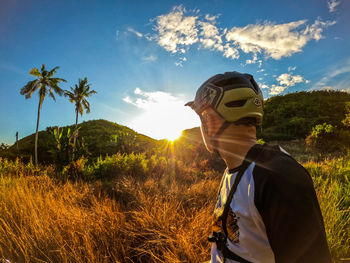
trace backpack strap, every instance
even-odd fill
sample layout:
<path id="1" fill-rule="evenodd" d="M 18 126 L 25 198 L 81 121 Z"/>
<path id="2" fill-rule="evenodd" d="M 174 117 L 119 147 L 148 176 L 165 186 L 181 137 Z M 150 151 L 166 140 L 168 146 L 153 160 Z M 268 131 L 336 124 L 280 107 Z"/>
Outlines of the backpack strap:
<path id="1" fill-rule="evenodd" d="M 248 152 L 235 179 L 235 180 L 230 190 L 229 195 L 226 201 L 223 213 L 221 217 L 222 219 L 222 225 L 226 239 L 226 240 L 225 244 L 227 241 L 228 234 L 227 229 L 227 220 L 228 214 L 230 207 L 234 194 L 236 191 L 239 183 L 244 173 L 251 163 L 255 161 L 263 149 L 262 145 L 257 144 L 253 146 L 252 146 L 250 150 Z M 248 263 L 250 262 L 246 260 L 237 255 L 227 248 L 226 244 L 224 246 L 221 246 L 224 258 L 232 259 L 233 260 L 244 263 Z"/>

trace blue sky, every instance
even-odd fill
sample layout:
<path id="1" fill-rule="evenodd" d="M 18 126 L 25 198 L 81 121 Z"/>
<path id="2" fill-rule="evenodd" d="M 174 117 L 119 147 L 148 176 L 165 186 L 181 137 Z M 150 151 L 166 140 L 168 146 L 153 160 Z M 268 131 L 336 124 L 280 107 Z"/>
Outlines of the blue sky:
<path id="1" fill-rule="evenodd" d="M 182 129 L 198 126 L 199 121 L 193 112 L 183 107 L 183 103 L 193 98 L 196 90 L 206 79 L 215 74 L 233 70 L 252 74 L 262 89 L 265 98 L 279 94 L 304 90 L 333 89 L 350 91 L 350 0 L 238 1 L 116 1 L 64 0 L 58 1 L 40 0 L 2 0 L 0 12 L 0 142 L 14 143 L 16 130 L 21 138 L 35 132 L 37 113 L 38 95 L 34 94 L 31 99 L 26 100 L 18 91 L 33 78 L 28 74 L 31 68 L 38 67 L 43 63 L 49 68 L 60 66 L 57 75 L 68 81 L 60 86 L 67 89 L 77 83 L 79 78 L 87 77 L 92 88 L 99 93 L 90 98 L 91 113 L 80 117 L 80 121 L 101 118 L 122 124 L 155 138 L 176 137 Z M 74 107 L 65 97 L 58 97 L 56 102 L 46 97 L 41 113 L 40 130 L 50 126 L 73 124 L 75 120 Z"/>

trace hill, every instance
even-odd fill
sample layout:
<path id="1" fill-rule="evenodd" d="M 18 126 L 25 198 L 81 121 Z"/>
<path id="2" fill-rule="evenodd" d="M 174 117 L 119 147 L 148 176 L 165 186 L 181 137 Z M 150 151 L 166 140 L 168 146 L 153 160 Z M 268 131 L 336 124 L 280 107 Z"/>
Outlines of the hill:
<path id="1" fill-rule="evenodd" d="M 78 137 L 85 145 L 89 159 L 95 159 L 100 156 L 111 155 L 121 151 L 127 153 L 134 152 L 138 153 L 150 151 L 157 141 L 145 135 L 138 133 L 127 127 L 108 121 L 100 119 L 84 122 L 79 124 L 79 133 Z M 44 130 L 39 132 L 38 153 L 41 162 L 46 163 L 53 163 L 55 152 L 57 145 L 54 134 L 55 127 L 48 127 Z M 7 152 L 7 157 L 11 158 L 15 156 L 19 153 L 23 160 L 29 160 L 30 156 L 33 155 L 34 149 L 35 134 L 32 134 L 18 141 L 18 152 L 16 145 L 12 145 Z M 73 125 L 60 128 L 63 132 L 63 138 L 64 138 L 68 130 L 73 131 L 75 126 Z"/>
<path id="2" fill-rule="evenodd" d="M 264 102 L 264 117 L 262 127 L 262 129 L 258 131 L 258 137 L 262 138 L 266 141 L 275 140 L 288 140 L 300 138 L 304 138 L 309 135 L 313 127 L 318 124 L 327 123 L 339 127 L 343 127 L 342 120 L 344 119 L 347 112 L 347 107 L 350 103 L 350 94 L 348 93 L 337 91 L 313 91 L 311 92 L 302 92 L 292 93 L 284 95 L 271 97 Z"/>

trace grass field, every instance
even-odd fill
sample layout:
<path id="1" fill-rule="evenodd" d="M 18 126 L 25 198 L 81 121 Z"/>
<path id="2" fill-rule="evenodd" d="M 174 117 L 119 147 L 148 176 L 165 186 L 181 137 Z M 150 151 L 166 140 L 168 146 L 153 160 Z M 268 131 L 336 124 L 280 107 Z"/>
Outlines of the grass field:
<path id="1" fill-rule="evenodd" d="M 0 258 L 7 259 L 13 262 L 167 262 L 202 262 L 209 259 L 210 245 L 206 240 L 209 232 L 213 208 L 221 174 L 213 171 L 205 171 L 197 167 L 177 168 L 171 173 L 159 173 L 161 164 L 144 160 L 143 166 L 136 166 L 137 158 L 132 157 L 127 166 L 143 169 L 146 176 L 142 179 L 131 176 L 138 170 L 131 170 L 114 180 L 104 181 L 97 180 L 89 181 L 66 181 L 58 180 L 60 175 L 51 166 L 36 168 L 32 165 L 0 159 Z M 318 162 L 308 162 L 304 164 L 312 175 L 324 218 L 328 241 L 333 258 L 337 262 L 350 257 L 350 232 L 349 228 L 350 216 L 350 170 L 349 157 Z M 91 174 L 91 169 L 103 170 L 101 162 L 100 166 L 88 167 L 81 164 L 80 172 Z M 66 173 L 72 171 L 67 168 Z"/>

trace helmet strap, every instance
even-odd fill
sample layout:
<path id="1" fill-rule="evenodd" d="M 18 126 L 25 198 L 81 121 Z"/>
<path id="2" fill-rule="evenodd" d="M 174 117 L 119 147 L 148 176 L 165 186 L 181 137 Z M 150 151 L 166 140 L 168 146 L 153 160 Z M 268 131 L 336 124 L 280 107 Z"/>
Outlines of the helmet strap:
<path id="1" fill-rule="evenodd" d="M 227 121 L 225 121 L 221 126 L 220 128 L 215 135 L 210 138 L 211 143 L 213 147 L 214 152 L 218 154 L 219 156 L 220 154 L 218 149 L 219 143 L 219 138 L 218 138 L 231 123 Z"/>

